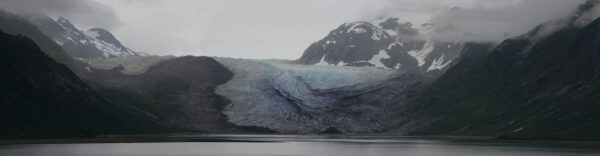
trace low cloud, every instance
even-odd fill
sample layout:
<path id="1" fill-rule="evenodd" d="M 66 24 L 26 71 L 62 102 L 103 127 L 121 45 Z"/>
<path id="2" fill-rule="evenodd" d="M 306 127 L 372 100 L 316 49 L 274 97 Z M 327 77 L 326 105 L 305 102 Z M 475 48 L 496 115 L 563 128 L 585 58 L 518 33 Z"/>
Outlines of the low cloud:
<path id="1" fill-rule="evenodd" d="M 540 24 L 573 16 L 579 5 L 587 1 L 585 0 L 504 0 L 500 1 L 496 0 L 458 0 L 454 1 L 440 0 L 424 0 L 420 1 L 404 0 L 389 0 L 387 7 L 378 12 L 375 16 L 394 16 L 413 23 L 422 30 L 422 37 L 440 40 L 461 41 L 501 41 L 507 38 L 524 34 Z M 587 14 L 593 18 L 598 17 L 597 14 Z"/>
<path id="2" fill-rule="evenodd" d="M 73 21 L 78 24 L 78 26 L 85 28 L 99 27 L 108 29 L 114 27 L 120 23 L 113 9 L 107 6 L 91 0 L 0 0 L 0 7 L 7 10 L 32 12 L 41 12 L 53 17 L 62 16 Z"/>
<path id="3" fill-rule="evenodd" d="M 343 23 L 361 20 L 369 20 L 383 16 L 397 17 L 404 22 L 410 22 L 421 31 L 422 37 L 441 40 L 462 41 L 498 41 L 523 34 L 531 30 L 539 24 L 573 15 L 576 8 L 587 0 L 417 0 L 266 0 L 96 0 L 0 0 L 0 7 L 13 10 L 42 11 L 53 17 L 64 16 L 81 28 L 99 27 L 109 29 L 125 44 L 133 49 L 154 54 L 200 54 L 216 56 L 295 59 L 313 42 L 319 40 L 331 30 Z M 577 21 L 583 23 L 588 22 L 600 13 L 584 15 L 586 20 Z"/>
<path id="4" fill-rule="evenodd" d="M 447 40 L 480 41 L 500 41 L 509 37 L 518 36 L 531 30 L 538 25 L 550 21 L 562 19 L 571 16 L 575 13 L 577 6 L 585 2 L 585 0 L 534 0 L 506 1 L 502 4 L 497 4 L 502 2 L 488 0 L 480 0 L 471 7 L 468 8 L 458 7 L 453 8 L 446 13 L 434 15 L 431 19 L 433 26 L 430 37 L 438 39 Z"/>

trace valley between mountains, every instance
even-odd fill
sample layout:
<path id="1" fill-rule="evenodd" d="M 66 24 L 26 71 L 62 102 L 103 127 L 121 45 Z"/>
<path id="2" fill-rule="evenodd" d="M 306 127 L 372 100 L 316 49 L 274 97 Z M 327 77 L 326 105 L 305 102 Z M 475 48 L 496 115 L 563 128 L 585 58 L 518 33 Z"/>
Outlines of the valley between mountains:
<path id="1" fill-rule="evenodd" d="M 7 10 L 0 11 L 0 48 L 3 52 L 1 59 L 1 94 L 0 121 L 5 128 L 0 129 L 0 139 L 28 138 L 83 137 L 122 134 L 146 134 L 188 132 L 210 133 L 325 134 L 368 134 L 442 136 L 481 136 L 514 139 L 600 140 L 600 83 L 600 19 L 583 19 L 599 2 L 591 0 L 581 5 L 571 16 L 539 25 L 525 34 L 509 38 L 499 43 L 456 41 L 425 39 L 420 36 L 429 29 L 427 25 L 416 25 L 396 17 L 385 17 L 342 24 L 308 47 L 298 60 L 249 59 L 197 56 L 153 56 L 127 48 L 109 31 L 99 28 L 80 30 L 66 18 L 54 18 L 38 13 L 24 13 Z"/>

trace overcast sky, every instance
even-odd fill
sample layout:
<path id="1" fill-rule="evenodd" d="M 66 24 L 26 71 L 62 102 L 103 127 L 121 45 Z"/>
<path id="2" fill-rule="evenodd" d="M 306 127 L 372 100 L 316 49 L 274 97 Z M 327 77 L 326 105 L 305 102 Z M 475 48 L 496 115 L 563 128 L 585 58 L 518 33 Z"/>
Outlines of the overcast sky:
<path id="1" fill-rule="evenodd" d="M 418 25 L 424 23 L 436 23 L 437 29 L 429 37 L 454 40 L 469 40 L 496 41 L 523 33 L 543 22 L 569 15 L 582 0 L 0 0 L 0 5 L 40 10 L 44 11 L 54 17 L 63 16 L 70 19 L 80 28 L 102 27 L 111 31 L 127 46 L 137 51 L 161 55 L 195 55 L 222 56 L 244 58 L 258 58 L 297 59 L 311 43 L 321 39 L 331 30 L 346 22 L 372 19 L 381 16 L 395 16 Z"/>
<path id="2" fill-rule="evenodd" d="M 110 29 L 126 44 L 136 50 L 143 51 L 153 54 L 171 54 L 180 55 L 184 54 L 249 58 L 269 58 L 292 59 L 298 58 L 309 45 L 323 37 L 331 30 L 345 22 L 358 20 L 362 15 L 379 10 L 384 2 L 376 0 L 98 0 L 98 2 L 111 6 L 118 16 L 121 24 Z"/>

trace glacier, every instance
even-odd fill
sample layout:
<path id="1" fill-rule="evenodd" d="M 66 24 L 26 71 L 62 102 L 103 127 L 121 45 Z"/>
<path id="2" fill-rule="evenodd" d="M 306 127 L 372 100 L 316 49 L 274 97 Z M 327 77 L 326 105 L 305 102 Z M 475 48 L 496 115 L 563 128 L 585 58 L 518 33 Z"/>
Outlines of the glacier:
<path id="1" fill-rule="evenodd" d="M 327 129 L 334 128 L 344 133 L 355 133 L 380 131 L 386 127 L 387 107 L 395 100 L 390 100 L 401 94 L 395 93 L 386 94 L 390 90 L 401 91 L 419 78 L 411 78 L 408 73 L 397 70 L 363 67 L 302 65 L 289 63 L 285 61 L 223 58 L 214 58 L 234 73 L 234 77 L 226 83 L 217 87 L 215 92 L 220 95 L 226 97 L 230 102 L 223 111 L 229 122 L 241 126 L 252 126 L 269 128 L 282 133 L 320 133 Z M 386 93 L 368 94 L 375 92 L 382 92 L 388 86 L 395 86 L 393 89 L 385 90 Z M 387 85 L 391 82 L 402 84 Z"/>

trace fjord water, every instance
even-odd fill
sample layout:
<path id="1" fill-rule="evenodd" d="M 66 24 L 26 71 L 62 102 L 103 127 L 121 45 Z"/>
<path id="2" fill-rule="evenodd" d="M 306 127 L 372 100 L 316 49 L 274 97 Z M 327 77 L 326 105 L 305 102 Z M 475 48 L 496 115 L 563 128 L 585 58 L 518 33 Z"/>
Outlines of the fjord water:
<path id="1" fill-rule="evenodd" d="M 450 156 L 521 156 L 577 156 L 600 155 L 600 149 L 595 147 L 560 145 L 534 144 L 477 143 L 473 142 L 453 142 L 440 140 L 396 138 L 380 137 L 350 137 L 336 138 L 316 136 L 217 136 L 210 136 L 173 136 L 182 137 L 210 140 L 205 142 L 167 142 L 145 143 L 89 143 L 67 144 L 40 144 L 18 145 L 0 145 L 0 155 L 23 156 L 192 156 L 213 155 L 234 156 L 249 155 L 268 156 L 272 155 L 301 156 L 380 156 L 435 156 L 439 155 Z"/>

